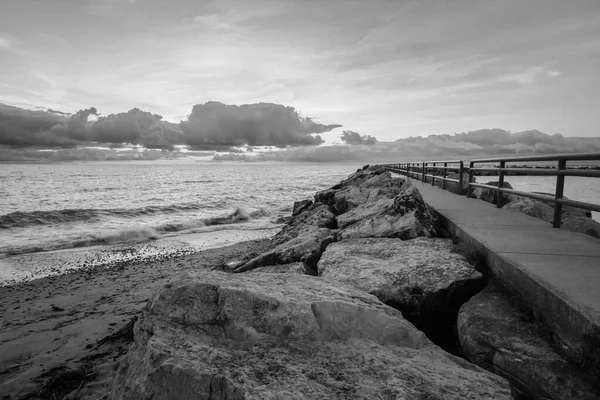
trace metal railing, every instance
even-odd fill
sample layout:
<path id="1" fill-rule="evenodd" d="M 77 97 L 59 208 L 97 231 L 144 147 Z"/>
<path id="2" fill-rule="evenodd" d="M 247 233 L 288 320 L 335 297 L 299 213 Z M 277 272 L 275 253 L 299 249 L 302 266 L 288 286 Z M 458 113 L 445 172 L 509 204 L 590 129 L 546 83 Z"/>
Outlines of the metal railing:
<path id="1" fill-rule="evenodd" d="M 467 197 L 471 197 L 474 188 L 490 189 L 498 193 L 496 203 L 497 207 L 503 207 L 505 194 L 512 194 L 547 202 L 553 203 L 554 207 L 553 226 L 558 229 L 561 225 L 562 213 L 562 206 L 565 205 L 592 211 L 600 212 L 600 205 L 586 202 L 564 199 L 564 185 L 566 176 L 600 178 L 600 170 L 567 168 L 567 161 L 600 161 L 600 153 L 583 153 L 581 154 L 562 154 L 520 157 L 502 157 L 471 160 L 467 169 L 462 160 L 435 161 L 426 161 L 381 165 L 392 171 L 426 182 L 431 178 L 431 184 L 435 185 L 435 179 L 442 179 L 442 188 L 446 190 L 446 182 L 458 183 L 458 193 L 463 195 L 463 172 L 469 172 L 468 182 Z M 535 176 L 537 175 L 556 176 L 556 186 L 554 196 L 520 191 L 503 187 L 505 175 L 515 173 Z M 488 185 L 474 182 L 473 176 L 478 173 L 490 173 L 491 172 L 498 176 L 498 182 L 497 186 Z M 506 163 L 523 162 L 548 162 L 557 161 L 557 167 L 546 166 L 531 168 L 507 167 Z M 458 179 L 447 178 L 448 171 L 455 171 L 459 173 Z M 476 165 L 488 164 L 497 163 L 498 167 L 476 167 Z M 441 175 L 436 174 L 441 171 Z"/>
<path id="2" fill-rule="evenodd" d="M 518 157 L 511 157 L 480 159 L 471 160 L 469 166 L 469 185 L 467 196 L 470 197 L 473 187 L 477 187 L 494 190 L 498 193 L 496 205 L 501 208 L 504 203 L 504 194 L 512 194 L 538 200 L 552 202 L 554 206 L 553 226 L 558 229 L 561 225 L 562 206 L 565 205 L 592 211 L 600 212 L 600 205 L 567 199 L 564 198 L 564 184 L 566 176 L 572 176 L 600 178 L 600 170 L 591 170 L 571 169 L 567 168 L 567 161 L 589 161 L 600 160 L 600 153 L 585 153 L 583 154 L 561 154 L 540 156 Z M 529 175 L 541 175 L 556 176 L 556 184 L 554 196 L 533 193 L 504 188 L 504 178 L 507 173 L 523 173 Z M 506 163 L 515 162 L 540 162 L 542 161 L 557 161 L 557 168 L 544 167 L 538 168 L 516 168 L 506 167 Z M 496 186 L 482 184 L 473 182 L 473 177 L 476 172 L 493 172 L 498 175 L 498 185 Z M 489 164 L 498 162 L 500 166 L 493 168 L 475 167 L 476 164 Z"/>
<path id="3" fill-rule="evenodd" d="M 463 173 L 466 171 L 463 160 L 445 160 L 441 161 L 435 161 L 413 162 L 394 164 L 388 164 L 382 165 L 391 171 L 396 172 L 409 177 L 418 179 L 425 183 L 431 178 L 431 184 L 435 186 L 435 179 L 442 180 L 441 187 L 446 190 L 447 182 L 458 184 L 458 194 L 463 194 Z M 448 178 L 448 171 L 454 172 L 458 172 L 458 179 Z M 440 175 L 435 174 L 441 171 Z"/>

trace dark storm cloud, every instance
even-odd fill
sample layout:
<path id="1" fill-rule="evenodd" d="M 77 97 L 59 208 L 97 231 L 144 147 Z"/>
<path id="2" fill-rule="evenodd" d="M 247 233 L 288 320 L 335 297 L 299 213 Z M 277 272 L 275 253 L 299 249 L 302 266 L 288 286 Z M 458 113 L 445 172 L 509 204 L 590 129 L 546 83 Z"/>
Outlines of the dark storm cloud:
<path id="1" fill-rule="evenodd" d="M 67 137 L 63 137 L 50 130 L 55 126 L 66 123 L 66 118 L 61 116 L 42 111 L 27 110 L 6 105 L 0 104 L 0 144 L 18 147 L 41 146 L 69 146 L 74 145 L 76 141 Z"/>
<path id="2" fill-rule="evenodd" d="M 294 108 L 276 104 L 264 103 L 238 106 L 234 105 L 226 105 L 219 102 L 208 102 L 204 104 L 194 106 L 188 120 L 181 123 L 180 127 L 184 134 L 185 143 L 196 148 L 215 148 L 215 146 L 238 146 L 242 145 L 259 146 L 271 145 L 280 147 L 291 146 L 312 146 L 321 144 L 324 140 L 319 136 L 311 136 L 315 133 L 324 133 L 341 125 L 327 125 L 317 124 L 309 118 L 304 118 L 299 115 Z"/>
<path id="3" fill-rule="evenodd" d="M 373 145 L 377 143 L 377 139 L 371 136 L 367 135 L 360 135 L 359 133 L 351 131 L 343 131 L 341 136 L 341 140 L 347 144 L 352 145 Z"/>
<path id="4" fill-rule="evenodd" d="M 291 107 L 265 103 L 237 106 L 232 106 L 214 102 L 194 106 L 187 120 L 178 125 L 162 120 L 162 116 L 135 108 L 126 112 L 101 116 L 96 108 L 92 107 L 80 111 L 68 117 L 52 112 L 26 110 L 9 106 L 0 105 L 0 145 L 19 147 L 70 147 L 93 143 L 116 145 L 126 143 L 143 146 L 147 148 L 172 150 L 175 145 L 185 144 L 195 149 L 225 150 L 233 146 L 250 145 L 269 145 L 281 147 L 292 146 L 311 146 L 323 143 L 321 137 L 315 134 L 329 131 L 340 126 L 319 124 L 308 118 L 303 118 Z"/>
<path id="5" fill-rule="evenodd" d="M 559 134 L 550 135 L 534 130 L 513 133 L 500 129 L 485 129 L 454 134 L 431 135 L 427 137 L 412 137 L 391 142 L 379 142 L 370 146 L 351 146 L 347 145 L 310 148 L 300 148 L 263 153 L 257 156 L 251 156 L 244 154 L 222 154 L 215 156 L 215 160 L 248 161 L 291 161 L 324 162 L 356 161 L 373 163 L 432 160 L 455 158 L 467 161 L 477 157 L 489 157 L 499 155 L 525 155 L 600 151 L 600 138 L 588 138 L 566 137 Z"/>

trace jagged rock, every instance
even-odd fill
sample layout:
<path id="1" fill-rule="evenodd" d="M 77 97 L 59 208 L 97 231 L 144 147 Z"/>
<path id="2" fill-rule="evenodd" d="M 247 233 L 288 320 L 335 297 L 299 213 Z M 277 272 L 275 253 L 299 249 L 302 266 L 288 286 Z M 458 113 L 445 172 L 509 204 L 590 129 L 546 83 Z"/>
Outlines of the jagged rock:
<path id="1" fill-rule="evenodd" d="M 303 212 L 294 218 L 280 231 L 272 238 L 272 244 L 276 246 L 296 238 L 300 235 L 305 234 L 310 231 L 314 231 L 320 228 L 334 229 L 337 228 L 337 222 L 334 215 L 329 206 L 319 203 L 314 203 Z"/>
<path id="2" fill-rule="evenodd" d="M 325 189 L 327 190 L 320 191 L 315 194 L 314 199 L 315 199 L 315 203 L 320 203 L 325 204 L 331 206 L 335 205 L 335 193 L 338 191 L 335 189 Z"/>
<path id="3" fill-rule="evenodd" d="M 586 217 L 563 217 L 561 228 L 583 233 L 596 238 L 600 238 L 600 223 L 590 218 Z"/>
<path id="4" fill-rule="evenodd" d="M 237 268 L 232 272 L 243 272 L 260 267 L 298 262 L 303 262 L 316 272 L 318 260 L 328 244 L 336 240 L 336 230 L 329 229 L 338 226 L 334 215 L 331 211 L 329 206 L 316 202 L 296 217 L 292 221 L 273 237 L 271 241 L 272 248 L 249 261 L 245 264 Z"/>
<path id="5" fill-rule="evenodd" d="M 357 186 L 377 175 L 386 173 L 387 171 L 382 167 L 371 167 L 367 166 L 367 168 L 358 170 L 358 171 L 339 183 L 328 189 L 316 193 L 314 197 L 316 202 L 326 204 L 331 206 L 335 205 L 335 194 L 342 189 L 353 186 Z"/>
<path id="6" fill-rule="evenodd" d="M 498 196 L 498 192 L 494 190 L 483 188 L 477 187 L 472 190 L 471 197 L 475 198 L 494 204 L 496 204 Z M 514 200 L 515 196 L 504 194 L 503 199 L 505 204 Z M 492 181 L 484 183 L 487 185 L 498 187 L 499 181 Z M 512 185 L 507 182 L 503 182 L 502 188 L 513 189 Z"/>
<path id="7" fill-rule="evenodd" d="M 298 201 L 294 202 L 293 207 L 292 216 L 296 216 L 313 204 L 313 200 L 300 200 L 302 201 Z"/>
<path id="8" fill-rule="evenodd" d="M 356 186 L 350 186 L 342 190 L 337 191 L 334 196 L 334 201 L 337 214 L 342 214 L 351 209 L 369 202 L 377 201 L 378 199 L 393 198 L 400 193 L 402 187 L 406 180 L 399 178 L 392 178 L 390 172 L 384 172 L 384 173 L 376 175 Z"/>
<path id="9" fill-rule="evenodd" d="M 503 208 L 504 209 L 516 212 L 520 212 L 535 218 L 541 219 L 548 222 L 552 222 L 554 217 L 554 209 L 551 207 L 539 201 L 519 196 L 515 196 L 509 203 L 504 205 Z"/>
<path id="10" fill-rule="evenodd" d="M 510 388 L 505 380 L 444 352 L 428 340 L 395 310 L 382 304 L 373 296 L 341 284 L 334 285 L 314 277 L 285 274 L 246 274 L 242 276 L 213 272 L 188 275 L 153 296 L 135 327 L 135 342 L 122 360 L 113 385 L 112 400 L 213 399 L 245 400 L 306 399 L 499 399 L 511 399 Z"/>
<path id="11" fill-rule="evenodd" d="M 401 192 L 392 200 L 383 199 L 375 202 L 370 202 L 352 209 L 344 214 L 337 217 L 338 226 L 341 230 L 339 237 L 343 239 L 366 237 L 392 237 L 406 240 L 418 237 L 436 237 L 436 231 L 433 217 L 418 190 L 407 181 L 403 186 Z"/>
<path id="12" fill-rule="evenodd" d="M 462 351 L 467 358 L 476 364 L 510 380 L 521 394 L 536 399 L 578 399 L 598 399 L 600 394 L 581 379 L 581 373 L 553 350 L 543 333 L 538 330 L 528 315 L 520 310 L 506 295 L 491 285 L 475 296 L 461 307 L 458 318 L 458 332 Z"/>
<path id="13" fill-rule="evenodd" d="M 572 217 L 584 217 L 591 218 L 592 215 L 591 211 L 575 207 L 563 205 L 562 208 L 562 214 L 563 218 L 567 217 L 571 218 Z M 538 200 L 547 205 L 554 209 L 554 201 Z M 554 193 L 542 192 L 533 192 L 533 193 L 545 195 L 553 197 L 556 195 Z M 568 199 L 568 197 L 564 196 L 564 199 Z"/>
<path id="14" fill-rule="evenodd" d="M 336 232 L 326 228 L 307 228 L 300 233 L 297 237 L 278 245 L 274 248 L 252 259 L 245 264 L 235 269 L 233 272 L 238 273 L 248 271 L 260 267 L 281 264 L 286 264 L 300 261 L 306 263 L 312 270 L 317 271 L 317 263 L 321 255 L 327 246 L 336 240 Z"/>
<path id="15" fill-rule="evenodd" d="M 310 275 L 315 276 L 317 275 L 315 271 L 303 262 L 294 262 L 296 263 L 282 264 L 276 265 L 256 268 L 248 272 L 252 272 L 275 273 L 292 273 L 304 275 Z"/>
<path id="16" fill-rule="evenodd" d="M 453 251 L 454 245 L 450 239 L 433 239 L 419 238 L 406 241 L 383 238 L 376 239 L 365 238 L 361 239 L 347 239 L 330 245 L 323 254 L 318 264 L 319 274 L 324 280 L 348 284 L 373 295 L 386 304 L 400 310 L 405 317 L 430 336 L 449 334 L 439 330 L 439 326 L 453 326 L 459 306 L 484 287 L 483 276 L 470 265 L 463 256 Z"/>

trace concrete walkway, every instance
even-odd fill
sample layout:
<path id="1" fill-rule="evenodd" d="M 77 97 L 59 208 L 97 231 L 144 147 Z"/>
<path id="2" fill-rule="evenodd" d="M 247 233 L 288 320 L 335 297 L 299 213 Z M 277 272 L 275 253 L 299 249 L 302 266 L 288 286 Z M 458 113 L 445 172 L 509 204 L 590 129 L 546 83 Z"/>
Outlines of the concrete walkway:
<path id="1" fill-rule="evenodd" d="M 550 223 L 519 213 L 501 209 L 484 201 L 466 198 L 416 180 L 410 180 L 418 188 L 424 199 L 436 211 L 437 216 L 452 234 L 464 242 L 468 248 L 481 252 L 494 276 L 512 291 L 518 293 L 527 306 L 548 325 L 558 342 L 568 353 L 582 357 L 582 362 L 590 362 L 600 367 L 600 240 L 583 234 L 551 227 Z"/>

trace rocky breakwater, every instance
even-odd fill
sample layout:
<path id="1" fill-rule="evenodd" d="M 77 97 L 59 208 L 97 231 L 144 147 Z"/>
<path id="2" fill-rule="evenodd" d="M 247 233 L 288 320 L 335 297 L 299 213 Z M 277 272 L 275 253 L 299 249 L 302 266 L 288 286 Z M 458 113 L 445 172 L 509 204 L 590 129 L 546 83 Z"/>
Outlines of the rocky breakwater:
<path id="1" fill-rule="evenodd" d="M 502 208 L 515 212 L 520 212 L 532 217 L 552 223 L 554 218 L 554 202 L 550 201 L 542 201 L 515 195 L 503 195 L 503 201 Z M 562 223 L 561 228 L 577 232 L 583 233 L 596 238 L 600 238 L 600 223 L 592 219 L 591 211 L 586 210 L 570 206 L 563 206 L 561 214 L 562 218 Z M 473 190 L 472 197 L 494 204 L 497 202 L 497 191 L 484 188 L 477 188 Z M 491 181 L 484 184 L 497 187 L 499 181 Z M 513 189 L 509 182 L 504 182 L 503 188 Z M 553 197 L 553 193 L 533 192 Z"/>
<path id="2" fill-rule="evenodd" d="M 401 311 L 403 316 L 438 344 L 449 350 L 454 349 L 456 345 L 456 319 L 459 307 L 485 286 L 483 275 L 472 267 L 461 254 L 454 252 L 454 246 L 451 240 L 439 238 L 420 238 L 404 241 L 391 238 L 346 239 L 330 245 L 319 262 L 318 269 L 322 279 L 333 282 L 342 282 L 374 295 L 383 302 Z"/>
<path id="3" fill-rule="evenodd" d="M 521 309 L 516 301 L 497 287 L 490 286 L 471 299 L 461 307 L 458 318 L 458 327 L 461 349 L 465 357 L 478 365 L 510 380 L 516 389 L 518 399 L 545 399 L 560 400 L 564 399 L 589 400 L 600 398 L 598 375 L 591 371 L 587 374 L 560 355 L 546 333 L 533 321 L 531 315 Z"/>
<path id="4" fill-rule="evenodd" d="M 274 237 L 267 251 L 247 261 L 226 271 L 192 274 L 174 282 L 151 299 L 135 328 L 135 342 L 120 366 L 113 390 L 113 399 L 207 398 L 213 399 L 510 399 L 510 385 L 503 379 L 444 351 L 413 325 L 406 317 L 431 334 L 442 321 L 454 327 L 457 308 L 483 286 L 482 276 L 459 255 L 453 252 L 451 240 L 439 238 L 432 215 L 417 190 L 407 182 L 379 168 L 365 167 L 330 189 L 317 193 L 314 200 L 296 203 L 293 219 Z"/>
<path id="5" fill-rule="evenodd" d="M 262 273 L 236 275 L 220 272 L 206 272 L 187 275 L 153 296 L 135 327 L 135 342 L 121 363 L 113 388 L 112 399 L 229 399 L 469 399 L 511 399 L 511 389 L 505 380 L 443 351 L 432 343 L 397 311 L 383 304 L 373 296 L 348 286 L 302 275 Z"/>

